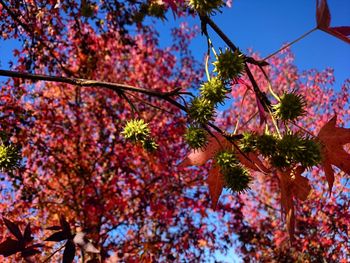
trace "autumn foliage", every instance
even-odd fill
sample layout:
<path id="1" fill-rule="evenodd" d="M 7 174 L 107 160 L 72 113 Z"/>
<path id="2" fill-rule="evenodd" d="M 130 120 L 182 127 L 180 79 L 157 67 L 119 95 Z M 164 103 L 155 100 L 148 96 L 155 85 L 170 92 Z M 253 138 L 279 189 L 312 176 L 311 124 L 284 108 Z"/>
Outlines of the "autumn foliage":
<path id="1" fill-rule="evenodd" d="M 72 262 L 78 258 L 83 262 L 201 262 L 216 257 L 217 252 L 226 253 L 233 246 L 245 262 L 345 262 L 349 251 L 348 239 L 350 222 L 348 177 L 350 173 L 350 129 L 346 127 L 350 120 L 349 98 L 350 80 L 346 80 L 339 93 L 335 89 L 332 69 L 301 71 L 295 66 L 292 53 L 287 49 L 265 62 L 256 54 L 243 54 L 229 41 L 227 49 L 219 49 L 202 64 L 194 60 L 188 44 L 201 30 L 189 28 L 185 23 L 172 30 L 173 43 L 161 49 L 156 30 L 146 22 L 148 18 L 165 19 L 167 12 L 176 17 L 199 15 L 202 23 L 201 32 L 210 39 L 206 26 L 215 27 L 209 17 L 225 6 L 225 1 L 30 1 L 0 1 L 0 38 L 23 40 L 23 48 L 13 51 L 17 62 L 11 66 L 14 72 L 33 73 L 1 83 L 0 121 L 1 207 L 2 215 L 0 253 L 2 261 L 53 262 Z M 330 28 L 330 15 L 326 1 L 317 1 L 317 27 L 347 42 L 348 27 Z M 217 110 L 227 97 L 233 98 L 231 105 L 221 112 Z M 37 81 L 49 75 L 61 77 L 46 81 Z M 90 80 L 101 81 L 95 85 L 84 85 Z M 201 81 L 205 71 L 207 80 Z M 210 73 L 209 62 L 214 69 Z M 117 88 L 109 83 L 120 84 Z"/>

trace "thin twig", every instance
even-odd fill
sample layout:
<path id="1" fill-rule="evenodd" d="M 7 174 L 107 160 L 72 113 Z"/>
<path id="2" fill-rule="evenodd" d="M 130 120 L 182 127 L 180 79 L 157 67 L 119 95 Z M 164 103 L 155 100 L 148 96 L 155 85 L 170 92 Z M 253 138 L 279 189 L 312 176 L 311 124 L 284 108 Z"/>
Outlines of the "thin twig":
<path id="1" fill-rule="evenodd" d="M 64 248 L 66 244 L 63 245 L 59 248 L 53 252 L 53 253 L 44 260 L 43 263 L 47 262 L 58 252 Z"/>

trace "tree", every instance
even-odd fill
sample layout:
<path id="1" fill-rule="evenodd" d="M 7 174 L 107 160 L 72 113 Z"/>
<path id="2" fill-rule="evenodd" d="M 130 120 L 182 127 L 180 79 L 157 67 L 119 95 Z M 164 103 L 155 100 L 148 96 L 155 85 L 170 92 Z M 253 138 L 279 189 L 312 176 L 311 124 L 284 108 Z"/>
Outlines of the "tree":
<path id="1" fill-rule="evenodd" d="M 291 250 L 284 240 L 286 233 L 270 230 L 281 222 L 274 209 L 279 205 L 278 191 L 282 187 L 282 206 L 287 215 L 287 223 L 291 241 L 294 236 L 294 210 L 298 223 L 306 220 L 297 213 L 311 214 L 312 199 L 303 204 L 304 210 L 294 209 L 291 193 L 301 200 L 311 195 L 308 179 L 296 173 L 300 185 L 291 181 L 288 171 L 297 169 L 300 164 L 309 168 L 321 162 L 321 146 L 328 145 L 308 135 L 329 120 L 331 104 L 344 124 L 349 118 L 343 106 L 347 102 L 348 82 L 340 94 L 335 96 L 326 84 L 332 84 L 332 72 L 299 73 L 292 63 L 289 54 L 269 61 L 270 65 L 256 56 L 243 55 L 209 17 L 225 3 L 221 1 L 190 1 L 190 7 L 183 1 L 141 1 L 50 1 L 0 1 L 0 12 L 4 18 L 0 23 L 3 38 L 24 38 L 23 50 L 14 51 L 19 61 L 14 71 L 0 71 L 2 75 L 15 77 L 2 86 L 1 121 L 4 177 L 5 181 L 2 202 L 4 239 L 0 246 L 0 254 L 36 261 L 72 261 L 76 254 L 84 261 L 136 261 L 201 261 L 213 256 L 218 249 L 224 253 L 235 241 L 230 237 L 232 233 L 238 234 L 242 253 L 257 259 L 317 259 L 324 257 L 331 259 L 334 253 L 346 255 L 346 246 L 328 243 L 346 237 L 347 214 L 337 209 L 339 226 L 322 234 L 326 249 L 315 249 L 314 241 L 319 237 L 310 229 L 297 224 L 297 236 L 305 235 L 304 242 L 294 242 Z M 167 7 L 179 16 L 197 13 L 202 21 L 202 33 L 208 37 L 209 51 L 212 45 L 206 28 L 211 26 L 230 48 L 215 53 L 214 72 L 210 73 L 207 60 L 206 71 L 208 82 L 202 83 L 198 97 L 188 88 L 200 86 L 201 71 L 188 49 L 188 43 L 195 33 L 184 26 L 173 31 L 174 44 L 164 49 L 159 48 L 155 31 L 143 21 L 146 16 L 164 18 Z M 256 179 L 251 191 L 244 195 L 227 196 L 214 212 L 208 207 L 214 208 L 224 185 L 239 193 L 248 189 L 252 176 Z M 233 96 L 237 105 L 212 122 L 215 109 L 229 93 Z M 281 145 L 285 137 L 296 141 L 297 150 L 291 153 L 275 147 L 276 154 L 265 153 L 261 146 Z M 297 111 L 283 111 L 282 99 L 290 96 L 296 101 Z M 224 131 L 235 127 L 231 116 L 240 116 L 239 133 L 229 134 Z M 281 133 L 279 138 L 265 134 L 254 111 L 270 131 Z M 344 189 L 333 202 L 345 207 L 348 203 Z M 185 168 L 186 164 L 203 164 L 211 156 L 215 162 L 199 168 Z M 321 109 L 318 100 L 333 98 L 334 102 Z M 323 184 L 315 186 L 314 197 L 320 198 L 324 188 Z M 316 98 L 308 95 L 311 87 L 325 96 Z M 194 151 L 179 165 L 187 153 L 186 142 Z M 325 213 L 334 213 L 335 205 L 329 204 Z M 269 144 L 258 143 L 262 137 L 272 140 Z M 324 222 L 314 221 L 307 222 L 316 227 Z M 322 114 L 325 118 L 319 123 L 313 121 Z M 287 187 L 293 184 L 294 190 L 289 194 Z M 336 189 L 344 186 L 336 180 Z M 332 174 L 326 180 L 332 185 Z M 210 198 L 205 183 L 209 184 Z M 318 173 L 313 178 L 318 183 Z"/>

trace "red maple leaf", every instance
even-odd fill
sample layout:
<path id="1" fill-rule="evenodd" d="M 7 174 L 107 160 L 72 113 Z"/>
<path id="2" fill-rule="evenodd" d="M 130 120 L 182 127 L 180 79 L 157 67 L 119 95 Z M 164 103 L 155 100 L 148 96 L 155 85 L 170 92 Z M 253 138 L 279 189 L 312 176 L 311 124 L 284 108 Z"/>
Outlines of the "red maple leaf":
<path id="1" fill-rule="evenodd" d="M 350 26 L 330 27 L 331 17 L 328 5 L 327 0 L 317 0 L 316 8 L 316 12 L 317 28 L 330 34 L 350 44 Z"/>
<path id="2" fill-rule="evenodd" d="M 184 167 L 193 165 L 198 166 L 203 165 L 209 160 L 213 158 L 218 151 L 226 149 L 231 149 L 233 146 L 225 137 L 218 133 L 214 132 L 207 145 L 204 149 L 198 150 L 192 150 L 188 156 L 184 160 L 180 165 L 180 167 Z M 223 177 L 220 172 L 220 167 L 214 163 L 213 163 L 206 181 L 208 185 L 209 191 L 210 196 L 212 201 L 212 209 L 215 209 L 223 188 L 224 186 L 224 182 Z M 237 157 L 242 164 L 248 168 L 255 171 L 262 172 L 268 172 L 268 170 L 263 164 L 255 153 L 251 152 L 247 154 L 243 154 L 237 151 L 236 153 Z"/>
<path id="3" fill-rule="evenodd" d="M 284 171 L 278 170 L 277 175 L 279 179 L 281 191 L 281 205 L 284 210 L 286 219 L 287 228 L 290 238 L 291 243 L 294 239 L 295 227 L 295 217 L 294 210 L 293 197 L 294 197 L 302 201 L 306 200 L 309 195 L 311 191 L 311 187 L 308 179 L 300 175 L 306 170 L 302 166 L 298 166 L 298 167 Z"/>
<path id="4" fill-rule="evenodd" d="M 325 172 L 326 177 L 329 187 L 329 191 L 331 192 L 334 181 L 334 172 L 332 166 L 333 164 L 341 170 L 350 175 L 350 154 L 344 150 L 344 145 L 350 143 L 350 129 L 340 127 L 336 127 L 337 115 L 336 115 L 321 128 L 318 135 L 318 139 L 320 140 L 323 145 L 322 152 L 322 165 Z"/>

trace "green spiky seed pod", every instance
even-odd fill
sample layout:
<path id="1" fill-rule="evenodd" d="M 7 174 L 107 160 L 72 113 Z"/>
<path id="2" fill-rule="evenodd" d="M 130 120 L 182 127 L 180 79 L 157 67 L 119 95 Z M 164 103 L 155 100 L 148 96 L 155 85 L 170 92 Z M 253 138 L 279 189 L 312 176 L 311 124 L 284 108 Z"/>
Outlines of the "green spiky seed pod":
<path id="1" fill-rule="evenodd" d="M 20 152 L 20 148 L 18 146 L 12 145 L 4 146 L 6 145 L 0 145 L 0 170 L 11 170 L 15 168 L 19 167 L 21 158 Z"/>
<path id="2" fill-rule="evenodd" d="M 253 133 L 245 132 L 241 135 L 243 135 L 243 137 L 240 141 L 239 146 L 242 151 L 246 153 L 255 151 L 257 147 L 257 135 Z"/>
<path id="3" fill-rule="evenodd" d="M 207 132 L 203 129 L 199 127 L 190 125 L 188 128 L 187 128 L 184 136 L 185 140 L 189 146 L 191 148 L 197 150 L 205 147 L 208 141 L 207 136 Z"/>
<path id="4" fill-rule="evenodd" d="M 202 97 L 210 101 L 215 104 L 220 103 L 221 103 L 225 100 L 226 96 L 227 93 L 231 91 L 231 89 L 227 88 L 224 84 L 221 79 L 217 77 L 212 77 L 211 80 L 203 84 L 202 85 L 200 89 Z"/>
<path id="5" fill-rule="evenodd" d="M 244 63 L 244 56 L 237 49 L 234 53 L 230 49 L 226 49 L 223 53 L 220 49 L 220 54 L 218 55 L 217 60 L 213 64 L 215 68 L 214 67 L 214 72 L 217 72 L 219 77 L 220 78 L 224 81 L 227 82 L 230 80 L 240 76 L 244 71 L 245 64 Z"/>
<path id="6" fill-rule="evenodd" d="M 277 145 L 277 149 L 278 153 L 282 156 L 286 156 L 287 162 L 291 163 L 297 157 L 302 158 L 303 154 L 303 152 L 305 148 L 303 144 L 303 138 L 301 137 L 297 134 L 293 134 L 287 133 L 288 134 L 284 134 L 281 140 L 278 140 Z"/>
<path id="7" fill-rule="evenodd" d="M 231 190 L 231 191 L 240 193 L 250 189 L 249 184 L 251 182 L 251 178 L 248 171 L 241 165 L 235 165 L 229 169 L 223 170 L 222 173 L 224 178 L 225 186 Z"/>
<path id="8" fill-rule="evenodd" d="M 266 157 L 269 157 L 276 153 L 277 138 L 273 135 L 268 134 L 264 134 L 262 135 L 257 137 L 256 145 L 258 150 L 260 151 L 260 153 Z"/>
<path id="9" fill-rule="evenodd" d="M 165 18 L 166 8 L 164 4 L 152 3 L 151 3 L 148 8 L 148 13 L 149 15 L 154 17 L 163 19 Z"/>
<path id="10" fill-rule="evenodd" d="M 317 165 L 322 161 L 321 150 L 322 145 L 318 142 L 309 138 L 305 138 L 302 142 L 303 148 L 300 155 L 299 153 L 295 158 L 296 162 L 300 162 L 302 166 L 306 168 L 310 168 Z"/>
<path id="11" fill-rule="evenodd" d="M 188 114 L 191 120 L 192 120 L 199 123 L 200 124 L 205 124 L 214 119 L 214 104 L 210 101 L 202 97 L 197 97 L 192 100 L 190 107 L 188 109 Z"/>
<path id="12" fill-rule="evenodd" d="M 228 170 L 239 164 L 239 162 L 236 157 L 235 153 L 231 151 L 222 151 L 218 153 L 217 153 L 215 157 L 216 163 L 220 166 L 221 170 Z"/>
<path id="13" fill-rule="evenodd" d="M 298 156 L 302 157 L 304 148 L 303 143 L 303 138 L 301 137 L 297 134 L 288 133 L 283 135 L 282 139 L 278 140 L 277 139 L 276 150 L 274 154 L 273 154 L 271 158 L 271 162 L 275 167 L 282 168 L 291 166 L 295 161 Z"/>
<path id="14" fill-rule="evenodd" d="M 306 112 L 304 108 L 305 108 L 306 104 L 305 98 L 301 95 L 294 92 L 290 93 L 287 93 L 283 94 L 281 98 L 279 103 L 273 106 L 274 113 L 276 117 L 277 118 L 283 120 L 281 121 L 294 120 L 301 116 L 305 115 Z"/>
<path id="15" fill-rule="evenodd" d="M 188 5 L 193 9 L 197 11 L 199 14 L 204 15 L 209 15 L 213 14 L 217 11 L 219 11 L 219 9 L 225 5 L 223 0 L 189 0 L 189 1 Z"/>
<path id="16" fill-rule="evenodd" d="M 155 139 L 149 138 L 146 139 L 142 141 L 142 146 L 146 151 L 153 152 L 158 148 L 158 144 L 153 140 Z"/>
<path id="17" fill-rule="evenodd" d="M 134 142 L 142 141 L 149 137 L 150 133 L 150 130 L 148 126 L 148 123 L 145 123 L 144 120 L 140 119 L 136 119 L 128 121 L 127 122 L 121 134 L 123 135 L 125 139 L 132 140 L 130 141 Z"/>

